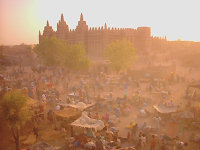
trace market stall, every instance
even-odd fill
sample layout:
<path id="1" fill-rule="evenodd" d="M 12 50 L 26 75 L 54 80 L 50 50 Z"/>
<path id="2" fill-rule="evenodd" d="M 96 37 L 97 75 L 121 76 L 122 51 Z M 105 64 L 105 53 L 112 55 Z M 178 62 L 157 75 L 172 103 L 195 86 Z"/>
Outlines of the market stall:
<path id="1" fill-rule="evenodd" d="M 62 110 L 56 111 L 54 112 L 54 116 L 57 121 L 56 123 L 59 123 L 62 127 L 63 125 L 63 127 L 68 125 L 75 120 L 81 116 L 81 112 L 71 108 L 65 108 Z"/>
<path id="2" fill-rule="evenodd" d="M 189 84 L 187 87 L 185 95 L 186 95 L 186 98 L 197 99 L 199 99 L 200 95 L 200 83 L 192 83 L 194 84 Z"/>
<path id="3" fill-rule="evenodd" d="M 90 104 L 86 104 L 82 102 L 79 102 L 75 104 L 69 104 L 61 103 L 58 105 L 65 107 L 69 107 L 74 108 L 78 110 L 83 111 L 86 109 L 91 107 L 94 106 L 94 103 Z"/>
<path id="4" fill-rule="evenodd" d="M 162 114 L 165 114 L 177 112 L 178 108 L 177 106 L 168 106 L 161 104 L 157 105 L 153 105 L 153 108 L 158 112 Z"/>
<path id="5" fill-rule="evenodd" d="M 42 149 L 40 150 L 44 149 L 42 150 L 46 149 L 50 150 L 54 150 L 55 148 L 49 144 L 44 142 L 39 142 L 35 144 L 30 147 L 30 149 L 35 150 L 39 150 Z"/>
<path id="6" fill-rule="evenodd" d="M 88 117 L 87 112 L 82 112 L 82 113 L 81 117 L 72 123 L 71 124 L 72 126 L 84 128 L 92 128 L 96 131 L 98 130 L 102 130 L 105 126 L 103 121 L 94 119 Z"/>

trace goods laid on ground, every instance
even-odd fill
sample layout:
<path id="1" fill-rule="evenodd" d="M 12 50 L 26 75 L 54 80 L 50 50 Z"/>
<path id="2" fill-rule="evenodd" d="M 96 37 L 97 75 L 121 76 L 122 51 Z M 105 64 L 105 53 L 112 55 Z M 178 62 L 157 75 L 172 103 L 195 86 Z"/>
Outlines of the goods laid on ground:
<path id="1" fill-rule="evenodd" d="M 72 122 L 81 116 L 81 112 L 71 108 L 64 108 L 63 110 L 55 111 L 54 114 L 56 118 L 56 120 L 59 120 L 66 121 L 66 123 L 68 123 Z"/>
<path id="2" fill-rule="evenodd" d="M 40 142 L 38 143 L 37 143 L 32 146 L 31 147 L 32 150 L 41 150 L 39 149 L 43 150 L 47 150 L 45 149 L 50 150 L 55 150 L 55 148 L 49 144 L 44 142 Z"/>

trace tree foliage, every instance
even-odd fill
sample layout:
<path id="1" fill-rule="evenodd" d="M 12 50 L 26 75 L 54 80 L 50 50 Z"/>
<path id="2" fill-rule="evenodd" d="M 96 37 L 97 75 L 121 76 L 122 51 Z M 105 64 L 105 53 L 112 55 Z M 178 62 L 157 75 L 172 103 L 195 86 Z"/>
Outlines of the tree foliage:
<path id="1" fill-rule="evenodd" d="M 90 64 L 90 60 L 86 57 L 85 50 L 83 44 L 76 44 L 70 45 L 65 41 L 58 39 L 55 37 L 51 37 L 49 38 L 45 38 L 35 49 L 35 51 L 40 59 L 41 60 L 43 61 L 45 65 L 50 66 L 63 66 L 67 67 L 72 70 L 83 70 L 88 68 Z"/>
<path id="2" fill-rule="evenodd" d="M 9 92 L 8 92 L 3 96 L 1 101 L 0 104 L 1 112 L 2 116 L 8 124 L 14 138 L 16 145 L 16 149 L 18 150 L 20 146 L 19 145 L 19 137 L 20 133 L 19 132 L 21 127 L 23 127 L 26 122 L 31 119 L 32 115 L 32 111 L 29 109 L 28 104 L 28 98 L 19 90 L 14 90 Z"/>
<path id="3" fill-rule="evenodd" d="M 62 62 L 60 58 L 62 57 L 63 52 L 66 48 L 66 43 L 64 43 L 60 40 L 53 36 L 54 37 L 48 38 L 44 38 L 41 43 L 36 46 L 35 51 L 41 61 L 47 66 L 56 66 L 61 65 Z"/>
<path id="4" fill-rule="evenodd" d="M 69 49 L 65 51 L 64 60 L 64 65 L 68 67 L 69 69 L 76 70 L 84 70 L 88 68 L 89 68 L 90 64 L 90 60 L 89 59 L 85 57 L 85 52 L 86 54 L 84 47 L 84 45 L 82 44 L 73 44 L 75 45 L 71 45 L 67 48 Z"/>
<path id="5" fill-rule="evenodd" d="M 106 48 L 104 52 L 104 56 L 110 60 L 111 64 L 112 67 L 117 71 L 129 69 L 134 63 L 136 59 L 136 50 L 133 46 L 131 42 L 124 40 L 118 40 L 114 42 L 113 42 Z"/>

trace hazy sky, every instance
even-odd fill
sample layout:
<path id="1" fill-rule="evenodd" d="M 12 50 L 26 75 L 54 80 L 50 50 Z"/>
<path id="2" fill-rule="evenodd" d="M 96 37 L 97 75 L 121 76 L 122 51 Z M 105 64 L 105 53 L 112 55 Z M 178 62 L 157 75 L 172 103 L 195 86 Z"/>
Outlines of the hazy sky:
<path id="1" fill-rule="evenodd" d="M 43 29 L 46 24 L 47 18 L 55 31 L 56 29 L 56 25 L 60 17 L 61 13 L 63 13 L 66 21 L 70 28 L 75 28 L 78 22 L 81 11 L 89 27 L 97 27 L 102 26 L 106 22 L 109 27 L 137 28 L 139 26 L 150 26 L 152 29 L 152 36 L 165 36 L 166 34 L 168 40 L 177 40 L 179 37 L 183 40 L 189 40 L 200 41 L 200 0 L 0 0 L 0 44 L 19 44 L 23 43 L 28 44 L 38 43 L 38 32 Z"/>

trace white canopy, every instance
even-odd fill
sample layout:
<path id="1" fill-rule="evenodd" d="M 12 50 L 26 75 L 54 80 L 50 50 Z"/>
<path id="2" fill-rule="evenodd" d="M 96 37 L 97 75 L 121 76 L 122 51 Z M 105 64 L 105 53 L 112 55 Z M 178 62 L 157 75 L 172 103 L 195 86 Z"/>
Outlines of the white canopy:
<path id="1" fill-rule="evenodd" d="M 81 127 L 86 128 L 92 128 L 96 130 L 102 130 L 105 126 L 104 127 L 104 122 L 100 120 L 93 119 L 88 117 L 87 112 L 83 112 L 81 117 L 72 123 L 70 124 L 73 126 Z"/>
<path id="2" fill-rule="evenodd" d="M 86 104 L 82 102 L 78 102 L 77 104 L 59 104 L 62 106 L 66 107 L 70 107 L 75 108 L 81 111 L 82 111 L 94 105 L 95 104 Z"/>
<path id="3" fill-rule="evenodd" d="M 168 107 L 170 106 L 158 105 L 153 105 L 154 109 L 156 109 L 158 112 L 163 113 L 172 113 L 177 112 L 177 108 L 178 110 L 177 106 L 172 106 Z"/>
<path id="4" fill-rule="evenodd" d="M 67 95 L 69 96 L 77 96 L 74 92 L 69 94 Z"/>

